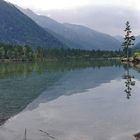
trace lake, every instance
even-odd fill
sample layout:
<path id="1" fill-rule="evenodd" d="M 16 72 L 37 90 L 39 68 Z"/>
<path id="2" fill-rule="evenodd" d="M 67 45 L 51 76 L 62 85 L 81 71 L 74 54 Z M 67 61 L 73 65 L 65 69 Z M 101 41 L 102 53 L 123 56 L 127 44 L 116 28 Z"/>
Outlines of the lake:
<path id="1" fill-rule="evenodd" d="M 61 62 L 33 63 L 15 64 L 1 64 L 0 69 L 0 140 L 52 140 L 50 139 L 59 140 L 136 140 L 133 136 L 136 133 L 140 131 L 140 72 L 139 66 L 131 66 L 125 63 L 124 65 L 117 61 L 110 60 L 99 61 Z"/>

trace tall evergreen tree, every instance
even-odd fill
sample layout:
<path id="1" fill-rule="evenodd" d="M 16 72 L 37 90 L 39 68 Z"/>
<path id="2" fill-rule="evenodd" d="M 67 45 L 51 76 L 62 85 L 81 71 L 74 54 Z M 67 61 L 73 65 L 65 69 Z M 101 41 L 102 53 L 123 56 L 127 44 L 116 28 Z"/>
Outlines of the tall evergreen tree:
<path id="1" fill-rule="evenodd" d="M 135 38 L 136 37 L 132 35 L 132 32 L 131 27 L 129 21 L 126 22 L 126 27 L 124 31 L 125 31 L 124 43 L 123 41 L 122 45 L 124 49 L 125 51 L 126 49 L 126 53 L 127 61 L 129 61 L 129 51 L 134 44 Z"/>

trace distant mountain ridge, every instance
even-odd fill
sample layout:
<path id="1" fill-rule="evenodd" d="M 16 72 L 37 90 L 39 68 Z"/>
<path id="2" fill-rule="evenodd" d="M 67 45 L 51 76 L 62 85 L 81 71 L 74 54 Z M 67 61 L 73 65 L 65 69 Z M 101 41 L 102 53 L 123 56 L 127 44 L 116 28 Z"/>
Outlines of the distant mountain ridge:
<path id="1" fill-rule="evenodd" d="M 33 20 L 39 25 L 47 30 L 48 30 L 57 38 L 66 45 L 71 48 L 76 48 L 92 50 L 93 49 L 98 50 L 96 49 L 105 50 L 117 50 L 121 48 L 121 44 L 118 40 L 111 36 L 106 34 L 95 31 L 87 27 L 79 25 L 69 24 L 68 23 L 62 24 L 46 16 L 43 16 L 35 14 L 34 12 L 29 9 L 25 9 L 19 8 L 22 12 L 28 16 Z"/>
<path id="2" fill-rule="evenodd" d="M 140 35 L 139 35 L 135 37 L 137 38 L 136 39 L 134 43 L 134 47 L 132 49 L 136 51 L 140 50 Z"/>
<path id="3" fill-rule="evenodd" d="M 134 45 L 132 49 L 135 50 L 140 50 L 140 35 L 134 37 L 137 39 L 135 40 Z M 121 44 L 124 40 L 123 37 L 123 36 L 118 35 L 114 37 L 119 40 Z"/>
<path id="4" fill-rule="evenodd" d="M 29 45 L 33 46 L 52 47 L 61 47 L 65 45 L 62 43 L 50 33 L 46 29 L 46 31 L 27 16 L 24 14 L 12 4 L 10 3 L 8 3 L 2 0 L 0 0 L 0 38 L 0 42 L 16 44 Z"/>
<path id="5" fill-rule="evenodd" d="M 122 43 L 123 41 L 123 36 L 119 35 L 115 35 L 117 36 L 114 36 L 118 41 Z"/>

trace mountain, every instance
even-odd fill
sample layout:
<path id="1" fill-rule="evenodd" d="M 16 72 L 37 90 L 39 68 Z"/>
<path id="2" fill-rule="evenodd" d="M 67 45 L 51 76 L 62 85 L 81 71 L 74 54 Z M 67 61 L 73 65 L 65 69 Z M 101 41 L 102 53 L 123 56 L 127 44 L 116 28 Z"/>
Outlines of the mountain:
<path id="1" fill-rule="evenodd" d="M 76 35 L 80 37 L 79 40 L 83 44 L 90 46 L 90 48 L 94 47 L 95 49 L 108 50 L 118 50 L 120 48 L 120 44 L 118 40 L 117 40 L 111 36 L 106 34 L 100 33 L 89 28 L 84 26 L 71 24 L 66 23 L 64 24 L 65 26 L 66 27 L 70 29 L 74 32 L 76 32 Z"/>
<path id="2" fill-rule="evenodd" d="M 140 50 L 140 35 L 139 35 L 135 37 L 137 38 L 136 39 L 134 44 L 135 44 L 133 48 L 133 50 L 138 51 L 136 50 Z"/>
<path id="3" fill-rule="evenodd" d="M 133 49 L 136 51 L 139 51 L 140 49 L 140 42 L 136 44 Z"/>
<path id="4" fill-rule="evenodd" d="M 60 47 L 64 46 L 63 43 L 62 43 L 50 33 L 48 32 L 50 31 L 45 30 L 37 24 L 34 21 L 24 14 L 18 9 L 13 5 L 2 0 L 0 0 L 0 42 L 3 42 L 17 44 L 25 44 L 33 46 L 53 47 Z"/>
<path id="5" fill-rule="evenodd" d="M 135 37 L 137 38 L 136 39 L 134 43 L 135 44 L 133 48 L 133 50 L 140 50 L 140 35 L 139 35 Z M 123 41 L 123 36 L 118 35 L 113 37 L 117 38 L 116 39 L 122 43 Z"/>
<path id="6" fill-rule="evenodd" d="M 119 41 L 113 37 L 109 35 L 95 31 L 87 27 L 79 25 L 69 24 L 68 23 L 62 24 L 46 16 L 38 15 L 28 9 L 24 9 L 20 8 L 20 9 L 23 13 L 27 15 L 32 19 L 38 24 L 42 27 L 49 31 L 56 37 L 69 47 L 72 48 L 89 49 L 89 50 L 93 49 L 110 50 L 117 50 L 121 48 L 121 45 Z"/>
<path id="7" fill-rule="evenodd" d="M 133 27 L 133 32 L 139 35 L 140 31 L 139 9 L 138 11 L 137 8 L 132 8 L 128 6 L 122 5 L 121 6 L 119 5 L 112 4 L 111 6 L 107 4 L 106 5 L 102 4 L 103 5 L 99 5 L 89 4 L 91 5 L 87 5 L 71 9 L 70 8 L 66 9 L 61 9 L 43 10 L 38 10 L 37 12 L 42 15 L 50 15 L 51 17 L 52 18 L 60 22 L 74 23 L 79 24 L 86 25 L 91 28 L 96 30 L 102 32 L 109 34 L 117 35 L 121 35 L 123 30 L 125 29 L 125 25 L 126 21 L 130 21 L 131 27 Z M 93 0 L 88 0 L 91 1 L 95 1 Z M 99 0 L 102 1 L 104 2 L 104 0 Z M 122 1 L 120 0 L 115 0 L 118 1 Z M 136 0 L 136 1 L 140 2 L 137 0 Z M 121 0 L 124 1 L 126 0 Z"/>
<path id="8" fill-rule="evenodd" d="M 113 36 L 121 43 L 123 42 L 123 36 L 119 35 L 115 35 L 117 36 Z"/>
<path id="9" fill-rule="evenodd" d="M 139 35 L 135 37 L 137 38 L 136 39 L 135 44 L 136 44 L 140 43 L 140 35 Z"/>
<path id="10" fill-rule="evenodd" d="M 140 35 L 134 37 L 136 38 L 136 39 L 134 43 L 135 45 L 134 44 L 134 49 L 137 49 L 135 50 L 140 49 Z M 117 35 L 113 37 L 117 38 L 116 39 L 122 43 L 123 41 L 123 36 Z"/>

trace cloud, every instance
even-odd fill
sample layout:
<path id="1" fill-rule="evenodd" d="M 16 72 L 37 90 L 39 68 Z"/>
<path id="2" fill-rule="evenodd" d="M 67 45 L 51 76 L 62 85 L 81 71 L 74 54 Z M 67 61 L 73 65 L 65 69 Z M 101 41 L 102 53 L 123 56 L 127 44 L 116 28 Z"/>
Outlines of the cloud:
<path id="1" fill-rule="evenodd" d="M 37 9 L 43 10 L 54 9 L 69 9 L 77 7 L 84 6 L 90 4 L 90 0 L 21 0 L 23 1 L 15 0 L 5 0 L 8 1 L 19 6 L 24 8 Z"/>
<path id="2" fill-rule="evenodd" d="M 7 0 L 20 6 L 23 7 L 29 8 L 39 13 L 40 14 L 48 15 L 54 19 L 61 22 L 65 22 L 79 24 L 85 25 L 96 30 L 107 33 L 115 35 L 118 34 L 122 34 L 123 29 L 126 21 L 129 20 L 131 23 L 133 29 L 135 34 L 140 34 L 140 17 L 139 19 L 140 11 L 140 7 L 139 0 L 50 0 L 35 0 L 37 1 L 31 0 L 21 0 L 23 1 L 15 0 Z M 56 10 L 45 11 L 48 9 L 54 9 Z"/>
<path id="3" fill-rule="evenodd" d="M 116 35 L 123 34 L 123 30 L 125 27 L 125 23 L 127 20 L 130 21 L 133 30 L 135 34 L 140 34 L 140 20 L 139 16 L 140 12 L 138 10 L 126 7 L 114 6 L 95 6 L 97 7 L 91 6 L 87 6 L 85 7 L 76 9 L 68 10 L 59 10 L 43 11 L 39 11 L 40 14 L 51 15 L 49 16 L 60 22 L 65 22 L 79 24 L 85 25 L 96 30 L 114 35 Z"/>
<path id="4" fill-rule="evenodd" d="M 119 6 L 125 6 L 130 7 L 134 9 L 140 9 L 139 0 L 21 0 L 23 1 L 17 0 L 5 0 L 15 4 L 19 5 L 19 6 L 33 9 L 33 8 L 42 10 L 55 9 L 63 9 L 79 7 L 88 5 L 92 5 L 94 6 L 101 5 L 99 6 L 103 5 L 105 6 L 109 5 L 114 6 L 112 5 Z"/>

